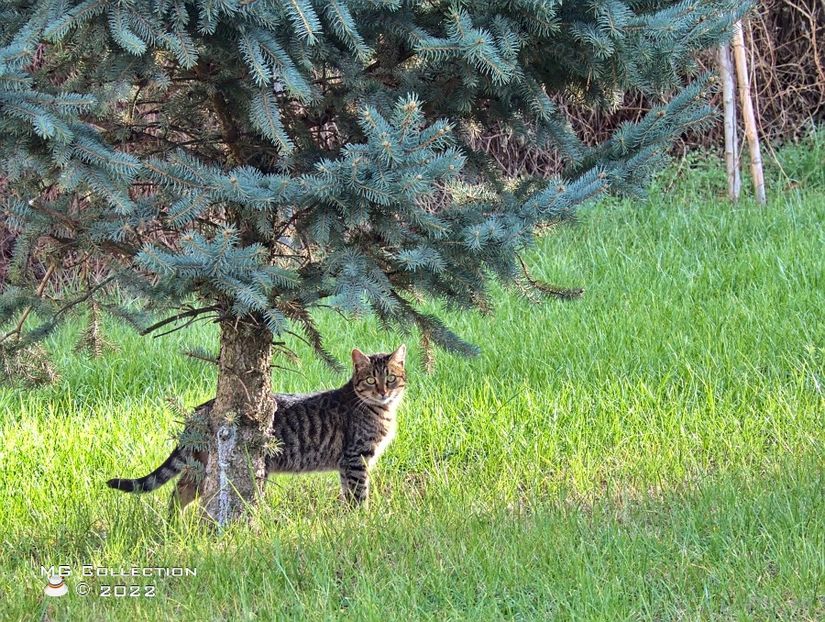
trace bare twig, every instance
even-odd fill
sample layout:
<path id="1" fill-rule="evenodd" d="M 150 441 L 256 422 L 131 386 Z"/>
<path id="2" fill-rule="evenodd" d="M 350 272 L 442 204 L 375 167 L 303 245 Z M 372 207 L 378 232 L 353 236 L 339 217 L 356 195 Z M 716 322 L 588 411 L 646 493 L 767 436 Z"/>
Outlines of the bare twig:
<path id="1" fill-rule="evenodd" d="M 12 336 L 16 336 L 18 340 L 21 338 L 23 327 L 32 310 L 32 306 L 28 306 L 22 313 L 20 318 L 15 328 L 0 339 L 0 344 Z M 53 263 L 49 267 L 43 277 L 35 293 L 37 297 L 41 297 L 50 278 L 55 271 L 56 267 Z"/>
<path id="2" fill-rule="evenodd" d="M 525 280 L 536 290 L 545 295 L 554 297 L 561 300 L 570 300 L 580 298 L 583 294 L 584 288 L 564 288 L 551 285 L 537 280 L 531 276 L 525 263 L 521 256 L 518 256 Z"/>
<path id="3" fill-rule="evenodd" d="M 185 318 L 194 318 L 200 315 L 221 310 L 220 305 L 210 305 L 210 306 L 199 308 L 193 308 L 160 321 L 142 330 L 139 334 L 144 336 L 160 328 L 169 324 Z M 167 333 L 162 333 L 160 336 Z"/>

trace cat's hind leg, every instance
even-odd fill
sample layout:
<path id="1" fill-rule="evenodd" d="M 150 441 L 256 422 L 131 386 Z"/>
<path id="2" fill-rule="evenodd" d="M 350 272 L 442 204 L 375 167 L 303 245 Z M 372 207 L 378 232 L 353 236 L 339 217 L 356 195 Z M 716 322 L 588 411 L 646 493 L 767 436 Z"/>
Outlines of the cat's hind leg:
<path id="1" fill-rule="evenodd" d="M 170 500 L 169 511 L 170 515 L 174 515 L 179 513 L 190 503 L 197 497 L 197 484 L 190 479 L 185 477 L 181 477 L 176 484 Z"/>

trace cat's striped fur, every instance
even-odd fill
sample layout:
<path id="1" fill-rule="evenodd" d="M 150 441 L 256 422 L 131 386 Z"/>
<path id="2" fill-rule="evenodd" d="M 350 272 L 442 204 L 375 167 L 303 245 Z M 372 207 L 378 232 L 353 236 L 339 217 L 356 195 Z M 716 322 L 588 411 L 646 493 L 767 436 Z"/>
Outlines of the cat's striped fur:
<path id="1" fill-rule="evenodd" d="M 353 376 L 347 384 L 337 389 L 311 394 L 276 394 L 277 410 L 273 424 L 273 434 L 280 444 L 279 452 L 267 459 L 267 473 L 296 473 L 316 471 L 339 471 L 341 480 L 342 496 L 352 504 L 367 501 L 369 488 L 368 469 L 375 463 L 396 434 L 396 412 L 405 388 L 405 346 L 401 345 L 394 353 L 365 355 L 355 348 L 352 353 L 354 367 Z M 204 454 L 190 455 L 178 446 L 155 471 L 139 479 L 113 479 L 106 482 L 110 487 L 127 492 L 147 492 L 157 488 L 182 472 L 189 460 L 205 461 Z M 177 485 L 176 496 L 183 506 L 193 499 L 197 492 L 195 482 L 184 476 Z M 212 406 L 210 401 L 199 408 Z"/>

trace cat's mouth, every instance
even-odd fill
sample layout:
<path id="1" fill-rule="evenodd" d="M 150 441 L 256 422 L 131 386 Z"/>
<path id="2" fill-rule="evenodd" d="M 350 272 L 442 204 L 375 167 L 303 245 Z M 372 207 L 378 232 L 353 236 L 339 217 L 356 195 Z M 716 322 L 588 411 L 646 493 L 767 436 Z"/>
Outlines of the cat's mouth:
<path id="1" fill-rule="evenodd" d="M 366 397 L 366 401 L 376 404 L 384 406 L 388 405 L 392 403 L 399 398 L 396 396 L 387 396 L 383 397 L 377 396 L 371 396 L 367 398 Z"/>

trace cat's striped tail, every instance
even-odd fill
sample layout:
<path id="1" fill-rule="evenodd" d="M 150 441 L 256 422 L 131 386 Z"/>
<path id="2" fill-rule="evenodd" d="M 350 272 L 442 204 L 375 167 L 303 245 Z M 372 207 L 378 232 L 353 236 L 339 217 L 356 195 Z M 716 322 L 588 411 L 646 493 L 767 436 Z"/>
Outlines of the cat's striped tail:
<path id="1" fill-rule="evenodd" d="M 111 488 L 127 492 L 139 493 L 152 491 L 161 486 L 179 474 L 187 464 L 183 453 L 179 447 L 176 447 L 170 455 L 159 467 L 149 474 L 143 477 L 135 479 L 126 479 L 116 478 L 108 480 L 107 485 Z"/>

